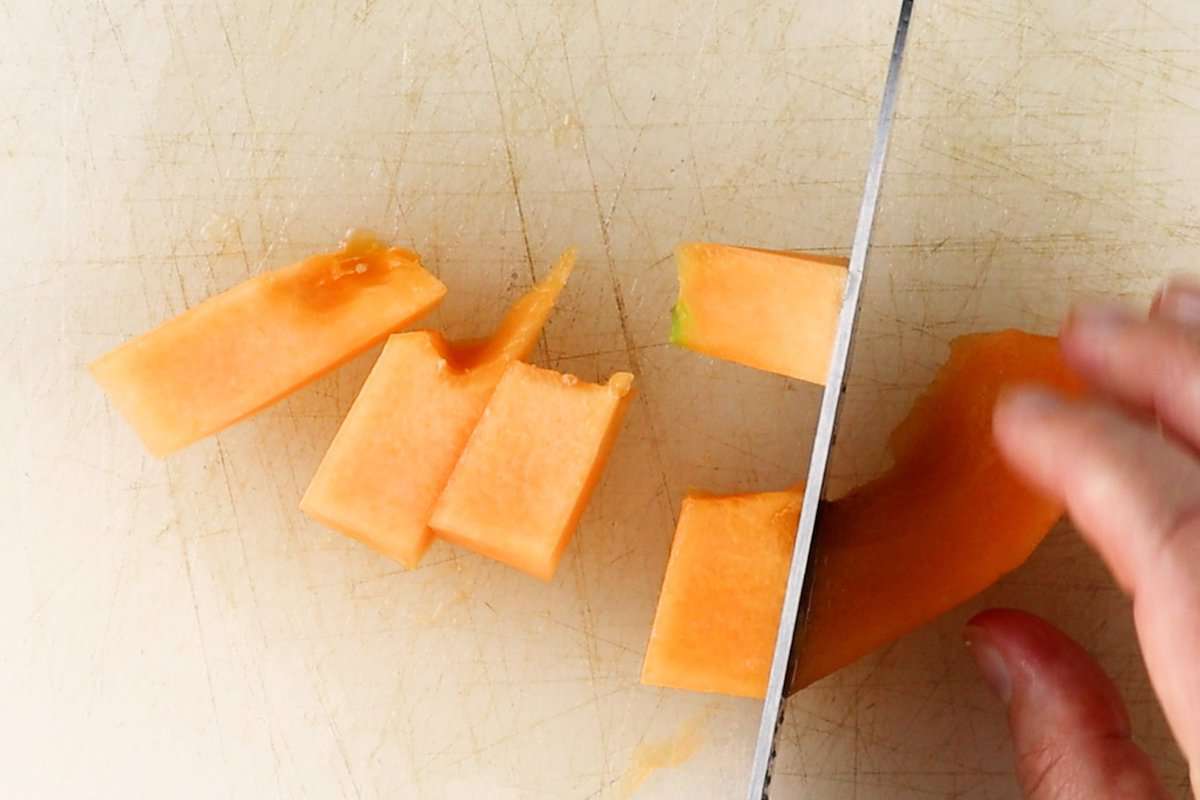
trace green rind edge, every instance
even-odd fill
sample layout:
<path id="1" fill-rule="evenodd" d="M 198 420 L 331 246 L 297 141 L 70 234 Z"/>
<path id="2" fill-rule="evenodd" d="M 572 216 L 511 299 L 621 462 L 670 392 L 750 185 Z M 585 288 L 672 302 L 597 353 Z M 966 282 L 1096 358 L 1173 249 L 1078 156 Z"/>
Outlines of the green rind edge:
<path id="1" fill-rule="evenodd" d="M 687 347 L 687 339 L 686 332 L 692 317 L 686 304 L 680 299 L 672 309 L 671 314 L 671 327 L 669 339 L 670 343 L 680 346 Z"/>

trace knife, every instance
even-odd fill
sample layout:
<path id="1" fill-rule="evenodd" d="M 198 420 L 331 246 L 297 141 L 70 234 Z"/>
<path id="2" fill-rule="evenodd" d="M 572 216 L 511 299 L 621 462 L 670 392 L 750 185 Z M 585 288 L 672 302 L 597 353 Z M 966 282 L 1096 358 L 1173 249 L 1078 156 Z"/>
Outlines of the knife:
<path id="1" fill-rule="evenodd" d="M 768 797 L 777 734 L 783 720 L 783 696 L 789 675 L 792 648 L 797 626 L 817 515 L 831 449 L 834 441 L 839 404 L 843 393 L 866 261 L 895 110 L 898 85 L 914 0 L 902 0 L 885 84 L 853 242 L 842 302 L 809 465 L 809 470 L 762 713 L 749 786 L 748 800 L 764 800 Z"/>

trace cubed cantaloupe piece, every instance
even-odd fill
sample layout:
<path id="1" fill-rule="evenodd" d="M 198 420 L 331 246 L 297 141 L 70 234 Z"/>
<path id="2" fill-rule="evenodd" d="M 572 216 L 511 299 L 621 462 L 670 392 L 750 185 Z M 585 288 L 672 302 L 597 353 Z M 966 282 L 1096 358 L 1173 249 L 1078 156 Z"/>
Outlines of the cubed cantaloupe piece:
<path id="1" fill-rule="evenodd" d="M 998 398 L 1008 387 L 1034 382 L 1073 394 L 1082 388 L 1060 359 L 1055 339 L 1013 331 L 964 336 L 952 342 L 950 358 L 891 438 L 894 465 L 888 472 L 821 508 L 809 572 L 808 600 L 797 633 L 788 691 L 799 689 L 885 645 L 974 596 L 1026 560 L 1063 512 L 1061 506 L 1029 489 L 1008 470 L 991 438 L 991 417 Z M 801 499 L 799 491 L 686 499 L 674 542 L 645 665 L 645 683 L 758 697 L 764 695 Z M 746 607 L 750 597 L 759 609 L 773 609 L 774 620 L 760 625 Z"/>
<path id="2" fill-rule="evenodd" d="M 848 263 L 845 259 L 794 252 L 774 251 L 710 243 L 683 243 L 676 248 L 680 293 L 672 315 L 671 342 L 692 350 L 729 361 L 823 385 L 828 371 L 836 323 L 841 307 Z"/>
<path id="3" fill-rule="evenodd" d="M 575 251 L 566 251 L 545 279 L 515 303 L 490 338 L 452 347 L 438 334 L 427 330 L 391 336 L 335 437 L 301 501 L 301 510 L 328 526 L 360 540 L 410 568 L 415 567 L 433 539 L 428 524 L 432 508 L 507 365 L 531 352 L 574 265 Z"/>
<path id="4" fill-rule="evenodd" d="M 581 381 L 573 376 L 516 362 L 507 368 L 435 506 L 430 524 L 437 535 L 547 581 L 551 579 L 605 464 L 632 393 L 632 374 L 616 372 L 604 386 Z"/>
<path id="5" fill-rule="evenodd" d="M 642 682 L 653 685 L 750 697 L 764 696 L 803 495 L 803 490 L 724 496 L 691 494 L 683 501 L 644 664 Z"/>
<path id="6" fill-rule="evenodd" d="M 447 288 L 423 268 L 416 253 L 400 248 L 387 248 L 369 235 L 351 236 L 338 251 L 320 254 L 251 279 L 213 297 L 99 358 L 89 369 L 152 454 L 164 456 L 243 419 L 330 370 L 431 310 L 443 297 Z"/>

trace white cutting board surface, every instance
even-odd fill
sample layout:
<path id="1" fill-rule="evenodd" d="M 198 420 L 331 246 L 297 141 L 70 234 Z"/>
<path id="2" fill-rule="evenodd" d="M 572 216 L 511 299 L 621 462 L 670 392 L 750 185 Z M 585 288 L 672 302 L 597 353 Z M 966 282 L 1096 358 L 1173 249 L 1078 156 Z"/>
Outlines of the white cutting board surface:
<path id="1" fill-rule="evenodd" d="M 704 0 L 176 2 L 10 0 L 0 4 L 0 344 L 0 501 L 7 510 L 0 545 L 0 689 L 4 710 L 3 797 L 342 798 L 723 798 L 740 796 L 758 718 L 755 702 L 643 688 L 637 681 L 678 504 L 687 487 L 727 490 L 782 487 L 804 474 L 816 389 L 674 349 L 664 344 L 675 286 L 671 246 L 695 238 L 840 253 L 848 251 L 897 3 Z M 835 476 L 841 487 L 883 467 L 882 441 L 959 332 L 1013 325 L 1049 332 L 1071 298 L 1100 292 L 1144 297 L 1162 274 L 1200 264 L 1200 6 L 1191 1 L 919 0 Z M 147 456 L 84 371 L 91 358 L 245 277 L 329 246 L 352 224 L 418 249 L 451 290 L 431 322 L 454 335 L 480 335 L 565 245 L 579 245 L 582 260 L 536 360 L 590 379 L 631 368 L 642 388 L 603 482 L 551 585 L 440 544 L 413 573 L 303 518 L 298 498 L 372 362 L 371 352 L 246 423 L 161 463 Z M 963 618 L 986 602 L 1040 610 L 1083 641 L 1117 677 L 1131 705 L 1137 732 L 1176 791 L 1185 775 L 1141 666 L 1126 603 L 1097 561 L 1064 527 L 1022 569 L 977 601 L 793 699 L 781 742 L 777 798 L 1006 798 L 1015 794 L 1001 712 L 977 679 L 957 638 Z"/>

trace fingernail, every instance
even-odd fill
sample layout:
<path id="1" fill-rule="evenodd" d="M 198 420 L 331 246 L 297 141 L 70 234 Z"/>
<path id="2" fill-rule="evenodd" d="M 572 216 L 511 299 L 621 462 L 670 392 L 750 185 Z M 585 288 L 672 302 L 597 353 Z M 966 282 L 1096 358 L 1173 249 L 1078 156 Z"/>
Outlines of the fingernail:
<path id="1" fill-rule="evenodd" d="M 1200 325 L 1200 281 L 1190 276 L 1179 276 L 1168 279 L 1161 292 L 1156 305 L 1156 315 L 1186 325 Z"/>
<path id="2" fill-rule="evenodd" d="M 991 636 L 985 628 L 969 625 L 963 631 L 964 641 L 986 683 L 994 694 L 1006 705 L 1010 702 L 1012 694 L 1012 684 L 1007 664 L 991 640 Z"/>
<path id="3" fill-rule="evenodd" d="M 1135 320 L 1134 312 L 1122 305 L 1110 302 L 1091 302 L 1078 304 L 1071 311 L 1068 324 L 1085 336 L 1105 336 L 1124 328 Z"/>
<path id="4" fill-rule="evenodd" d="M 1058 410 L 1063 406 L 1064 402 L 1063 398 L 1055 392 L 1036 386 L 1026 386 L 1012 389 L 1004 394 L 1001 401 L 1007 413 L 1039 415 Z"/>

